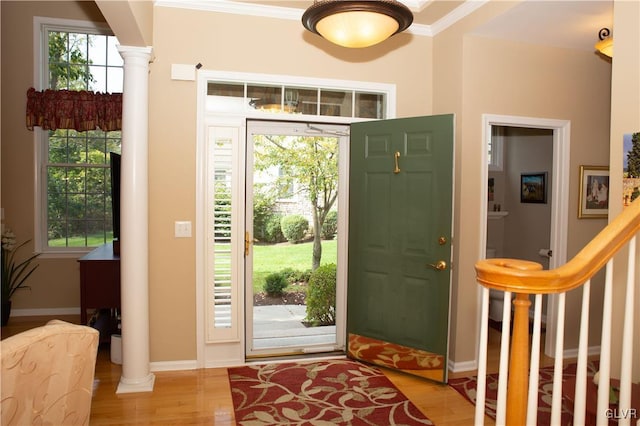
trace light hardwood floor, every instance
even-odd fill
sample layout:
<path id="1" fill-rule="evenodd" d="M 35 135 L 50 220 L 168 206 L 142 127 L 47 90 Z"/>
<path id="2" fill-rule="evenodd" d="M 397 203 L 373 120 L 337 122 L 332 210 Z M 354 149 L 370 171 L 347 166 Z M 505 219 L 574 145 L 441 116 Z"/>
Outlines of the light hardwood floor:
<path id="1" fill-rule="evenodd" d="M 185 425 L 213 424 L 218 425 L 235 425 L 234 414 L 227 372 L 225 368 L 218 368 L 154 373 L 156 377 L 153 393 L 119 394 L 115 393 L 121 374 L 121 366 L 110 362 L 110 353 L 108 345 L 101 345 L 96 366 L 95 383 L 90 425 L 136 425 L 162 424 Z M 450 387 L 389 370 L 383 369 L 386 376 L 430 419 L 437 425 L 473 425 L 475 407 Z M 2 338 L 43 324 L 52 318 L 36 317 L 18 317 L 10 319 L 9 325 L 2 328 Z M 487 360 L 491 371 L 497 369 L 499 334 L 493 331 L 490 335 L 490 352 Z M 59 317 L 65 321 L 79 323 L 79 316 Z M 456 377 L 471 375 L 473 372 L 450 375 Z M 494 421 L 487 417 L 484 424 L 493 425 Z"/>

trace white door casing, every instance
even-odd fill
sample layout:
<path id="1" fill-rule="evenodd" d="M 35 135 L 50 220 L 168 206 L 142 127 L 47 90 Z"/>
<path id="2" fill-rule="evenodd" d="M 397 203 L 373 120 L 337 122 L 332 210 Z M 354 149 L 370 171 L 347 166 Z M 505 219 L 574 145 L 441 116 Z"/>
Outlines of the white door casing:
<path id="1" fill-rule="evenodd" d="M 553 180 L 551 190 L 551 230 L 550 245 L 553 255 L 549 260 L 549 268 L 552 269 L 564 264 L 567 258 L 567 245 L 568 197 L 562 195 L 569 187 L 570 155 L 570 121 L 553 119 L 501 115 L 483 114 L 482 119 L 482 139 L 486 145 L 491 137 L 493 126 L 517 127 L 547 129 L 553 130 Z M 545 338 L 545 354 L 552 356 L 555 350 L 555 324 L 557 320 L 557 297 L 550 294 L 547 310 L 547 332 Z M 485 258 L 487 241 L 486 226 L 488 213 L 487 208 L 487 203 L 481 203 L 479 216 L 480 244 L 478 251 L 480 258 Z M 484 148 L 481 158 L 481 193 L 486 194 L 488 189 L 488 150 Z M 481 303 L 481 287 L 478 285 L 478 307 Z M 480 337 L 478 331 L 476 338 Z"/>

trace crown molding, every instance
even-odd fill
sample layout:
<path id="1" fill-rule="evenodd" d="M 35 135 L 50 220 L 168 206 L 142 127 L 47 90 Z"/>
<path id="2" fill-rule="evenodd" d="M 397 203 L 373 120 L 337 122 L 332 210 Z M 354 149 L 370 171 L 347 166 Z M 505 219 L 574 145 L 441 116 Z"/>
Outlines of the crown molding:
<path id="1" fill-rule="evenodd" d="M 292 20 L 300 20 L 304 11 L 300 9 L 250 3 L 225 0 L 156 0 L 153 6 L 171 7 L 175 8 L 197 10 L 226 13 L 246 15 Z"/>
<path id="2" fill-rule="evenodd" d="M 461 5 L 442 18 L 431 25 L 432 34 L 430 35 L 434 36 L 448 28 L 475 11 L 490 1 L 491 0 L 467 0 Z"/>
<path id="3" fill-rule="evenodd" d="M 300 21 L 304 12 L 300 9 L 225 0 L 155 0 L 154 5 L 156 6 L 226 13 Z M 449 27 L 487 3 L 490 0 L 467 0 L 460 6 L 433 24 L 427 25 L 413 23 L 406 32 L 416 35 L 432 37 Z M 407 0 L 403 2 L 411 8 L 421 8 L 429 1 L 421 0 Z"/>

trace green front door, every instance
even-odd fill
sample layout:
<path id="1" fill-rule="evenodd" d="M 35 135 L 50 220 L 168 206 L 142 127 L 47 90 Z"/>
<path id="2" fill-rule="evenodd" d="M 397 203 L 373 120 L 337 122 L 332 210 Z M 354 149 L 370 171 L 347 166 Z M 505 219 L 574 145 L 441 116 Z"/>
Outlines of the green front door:
<path id="1" fill-rule="evenodd" d="M 347 313 L 348 355 L 354 358 L 439 381 L 446 382 L 447 364 L 452 216 L 453 139 L 454 115 L 435 116 L 388 120 L 352 124 L 350 153 L 349 258 Z"/>

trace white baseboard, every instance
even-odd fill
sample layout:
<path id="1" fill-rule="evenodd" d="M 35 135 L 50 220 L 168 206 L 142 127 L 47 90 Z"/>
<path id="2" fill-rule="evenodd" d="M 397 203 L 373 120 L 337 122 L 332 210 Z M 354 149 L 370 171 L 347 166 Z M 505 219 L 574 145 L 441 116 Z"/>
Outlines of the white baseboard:
<path id="1" fill-rule="evenodd" d="M 174 361 L 152 362 L 150 364 L 150 369 L 152 372 L 167 371 L 193 370 L 197 369 L 197 365 L 196 360 L 183 360 L 181 361 Z"/>
<path id="2" fill-rule="evenodd" d="M 42 316 L 51 316 L 74 315 L 80 315 L 80 307 L 70 307 L 68 308 L 53 308 L 31 309 L 12 309 L 11 312 L 10 317 Z"/>
<path id="3" fill-rule="evenodd" d="M 568 358 L 577 358 L 578 356 L 578 350 L 579 349 L 576 348 L 572 349 L 565 349 L 563 352 L 563 358 L 567 359 Z M 599 355 L 601 347 L 599 346 L 591 346 L 587 348 L 587 353 L 589 356 L 594 355 Z"/>
<path id="4" fill-rule="evenodd" d="M 448 368 L 450 372 L 457 373 L 477 370 L 477 361 L 475 360 L 468 361 L 462 362 L 455 362 L 449 359 L 448 364 Z"/>

